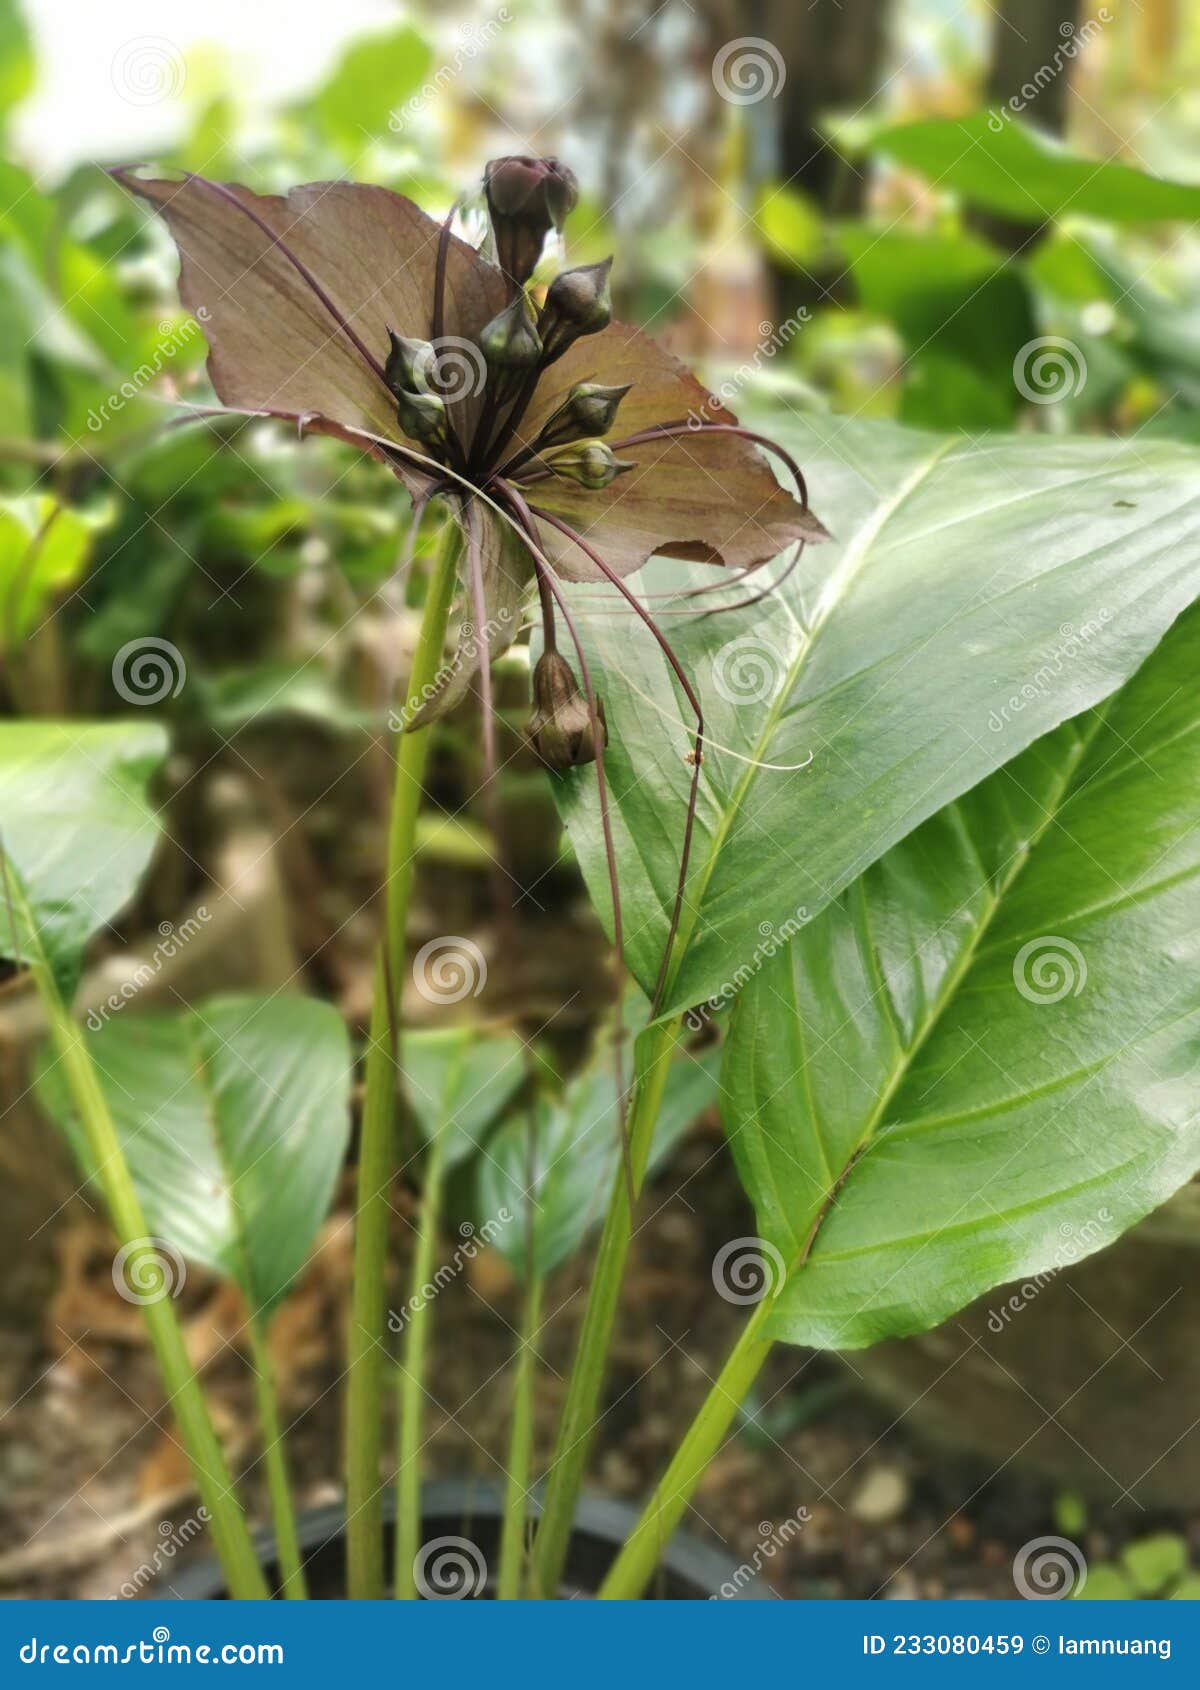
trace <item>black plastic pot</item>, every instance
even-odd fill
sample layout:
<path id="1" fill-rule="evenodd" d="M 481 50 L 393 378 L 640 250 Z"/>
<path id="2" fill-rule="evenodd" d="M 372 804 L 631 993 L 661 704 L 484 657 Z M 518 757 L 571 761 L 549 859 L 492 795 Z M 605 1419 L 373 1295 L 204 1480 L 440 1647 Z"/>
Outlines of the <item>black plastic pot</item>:
<path id="1" fill-rule="evenodd" d="M 494 1593 L 492 1581 L 498 1559 L 502 1505 L 501 1491 L 486 1482 L 434 1481 L 424 1487 L 422 1537 L 431 1552 L 426 1575 L 431 1586 L 443 1576 L 451 1591 L 462 1588 L 455 1581 L 457 1572 L 463 1572 L 474 1595 L 488 1597 Z M 751 1576 L 722 1553 L 677 1532 L 668 1545 L 646 1596 L 666 1600 L 768 1599 L 773 1595 L 763 1575 Z M 639 1515 L 622 1502 L 586 1496 L 579 1505 L 560 1597 L 587 1598 L 594 1595 Z M 344 1596 L 344 1514 L 339 1504 L 301 1514 L 297 1528 L 312 1597 L 339 1600 Z M 171 1572 L 171 1591 L 151 1585 L 145 1593 L 152 1598 L 223 1599 L 227 1595 L 217 1563 L 207 1558 Z M 273 1588 L 279 1584 L 272 1533 L 256 1532 L 256 1547 Z M 446 1547 L 439 1576 L 436 1544 L 442 1539 L 458 1539 L 458 1547 Z M 392 1552 L 391 1508 L 385 1521 L 387 1562 Z"/>

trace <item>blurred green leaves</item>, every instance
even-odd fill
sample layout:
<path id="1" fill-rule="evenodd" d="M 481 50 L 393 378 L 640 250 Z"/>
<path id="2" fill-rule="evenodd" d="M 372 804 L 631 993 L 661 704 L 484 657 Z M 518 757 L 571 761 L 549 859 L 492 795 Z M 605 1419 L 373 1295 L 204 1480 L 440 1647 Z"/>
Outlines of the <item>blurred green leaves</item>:
<path id="1" fill-rule="evenodd" d="M 1117 224 L 1200 218 L 1200 186 L 1172 182 L 1119 162 L 1088 159 L 1073 153 L 1034 128 L 1003 112 L 978 111 L 963 119 L 933 119 L 875 131 L 870 140 L 871 150 L 923 174 L 938 190 L 954 192 L 972 204 L 1019 222 L 1037 223 L 1073 215 Z"/>

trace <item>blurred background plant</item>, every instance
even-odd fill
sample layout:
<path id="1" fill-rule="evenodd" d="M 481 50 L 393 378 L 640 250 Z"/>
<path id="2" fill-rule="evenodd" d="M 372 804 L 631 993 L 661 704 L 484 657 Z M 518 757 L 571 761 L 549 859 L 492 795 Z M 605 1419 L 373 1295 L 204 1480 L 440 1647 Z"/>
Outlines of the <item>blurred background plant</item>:
<path id="1" fill-rule="evenodd" d="M 620 253 L 616 305 L 698 364 L 726 403 L 755 415 L 819 409 L 946 429 L 1163 435 L 1200 443 L 1200 10 L 1179 0 L 816 0 L 508 0 L 501 6 L 346 0 L 336 8 L 130 0 L 71 10 L 0 0 L 0 566 L 0 708 L 27 717 L 157 717 L 173 729 L 163 797 L 172 841 L 135 905 L 99 946 L 80 1001 L 101 1004 L 145 959 L 160 929 L 204 903 L 202 930 L 137 988 L 147 1004 L 302 980 L 360 1029 L 366 1019 L 389 769 L 383 733 L 394 680 L 405 672 L 415 625 L 403 570 L 407 500 L 377 465 L 332 440 L 297 441 L 267 422 L 178 427 L 179 403 L 207 403 L 203 325 L 179 310 L 170 243 L 101 167 L 150 158 L 266 190 L 342 175 L 399 189 L 439 216 L 497 152 L 559 152 L 581 177 L 572 261 Z M 528 662 L 518 647 L 499 671 L 506 865 L 519 891 L 520 946 L 495 946 L 472 706 L 437 727 L 413 937 L 474 933 L 489 958 L 488 1004 L 506 1017 L 554 1018 L 551 1041 L 571 1065 L 609 997 L 604 942 L 567 854 L 541 770 L 521 744 Z M 17 1333 L 14 1396 L 47 1339 L 29 1315 L 48 1306 L 60 1387 L 79 1388 L 83 1334 L 97 1323 L 89 1245 L 41 1223 L 74 1182 L 47 1159 L 22 1078 L 30 1032 L 19 1011 L 5 1018 L 0 1057 L 12 1086 L 4 1142 L 19 1179 L 0 1252 L 5 1317 Z M 947 1484 L 889 1447 L 816 1531 L 818 1569 L 859 1595 L 944 1511 Z M 779 1440 L 800 1440 L 816 1470 L 833 1478 L 840 1454 L 808 1445 L 842 1382 L 824 1361 L 713 1470 L 736 1519 L 740 1475 Z M 288 1329 L 283 1398 L 313 1421 L 309 1464 L 329 1483 L 316 1403 L 334 1367 L 325 1288 L 310 1289 L 316 1311 Z M 665 1445 L 651 1399 L 636 1422 L 616 1416 L 604 1471 L 613 1488 L 637 1492 Z M 1007 1522 L 974 1514 L 951 1540 L 978 1586 L 1007 1582 Z M 672 1261 L 707 1261 L 688 1203 L 674 1201 Z M 652 1252 L 640 1266 L 647 1307 L 688 1294 Z M 484 1259 L 452 1296 L 510 1296 L 502 1262 Z M 47 1453 L 8 1488 L 47 1514 Z M 344 1228 L 331 1227 L 313 1270 L 344 1280 Z M 194 1342 L 220 1361 L 222 1311 L 207 1304 Z M 733 1237 L 740 1199 L 716 1194 L 715 1238 Z M 1016 1491 L 1017 1533 L 1050 1505 Z M 71 1583 L 79 1557 L 63 1552 L 44 1578 Z M 719 1356 L 729 1328 L 719 1310 L 704 1341 Z M 410 987 L 412 1021 L 430 1020 L 431 1004 Z M 708 1169 L 703 1139 L 682 1185 Z M 538 943 L 569 920 L 573 943 Z M 932 1586 L 953 1576 L 933 1553 Z M 1138 1579 L 1136 1545 L 1119 1577 Z M 1156 1583 L 1181 1580 L 1184 1555 Z"/>

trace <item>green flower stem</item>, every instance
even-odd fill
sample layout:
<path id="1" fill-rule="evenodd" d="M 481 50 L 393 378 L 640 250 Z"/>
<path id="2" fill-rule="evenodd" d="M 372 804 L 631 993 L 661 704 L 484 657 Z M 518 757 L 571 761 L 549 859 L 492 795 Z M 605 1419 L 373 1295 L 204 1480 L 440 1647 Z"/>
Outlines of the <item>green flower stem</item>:
<path id="1" fill-rule="evenodd" d="M 526 1285 L 514 1384 L 512 1419 L 500 1552 L 497 1597 L 501 1600 L 515 1600 L 521 1598 L 526 1548 L 526 1530 L 533 1444 L 533 1401 L 536 1366 L 535 1342 L 541 1323 L 543 1281 L 533 1274 Z"/>
<path id="2" fill-rule="evenodd" d="M 139 1266 L 139 1301 L 172 1411 L 191 1465 L 230 1596 L 235 1599 L 266 1599 L 269 1593 L 234 1486 L 199 1383 L 191 1365 L 164 1271 L 149 1254 Z M 123 1247 L 149 1239 L 149 1231 L 122 1148 L 81 1031 L 68 1012 L 46 965 L 37 962 L 31 970 L 50 1023 L 51 1032 L 107 1205 L 112 1226 Z M 157 1288 L 147 1282 L 152 1270 L 161 1277 Z"/>
<path id="3" fill-rule="evenodd" d="M 413 1571 L 421 1545 L 421 1460 L 424 1420 L 424 1385 L 430 1299 L 426 1292 L 433 1270 L 433 1259 L 441 1213 L 444 1176 L 444 1150 L 450 1123 L 442 1122 L 431 1143 L 424 1173 L 417 1244 L 413 1259 L 403 1358 L 398 1374 L 398 1462 L 396 1484 L 397 1509 L 394 1566 L 394 1593 L 397 1600 L 415 1600 L 418 1595 Z"/>
<path id="4" fill-rule="evenodd" d="M 274 1376 L 266 1341 L 265 1320 L 256 1312 L 249 1320 L 248 1329 L 258 1415 L 264 1446 L 264 1456 L 283 1596 L 289 1599 L 304 1599 L 308 1594 L 299 1546 L 297 1528 Z"/>
<path id="5" fill-rule="evenodd" d="M 367 1058 L 356 1198 L 356 1220 L 346 1416 L 347 1547 L 348 1596 L 352 1599 L 379 1599 L 383 1594 L 382 1490 L 379 1477 L 384 1363 L 385 1276 L 389 1209 L 388 1190 L 393 1171 L 396 1097 L 396 1014 L 402 980 L 416 828 L 430 736 L 424 731 L 400 735 L 388 843 L 384 935 L 377 960 Z M 448 524 L 435 562 L 408 687 L 409 699 L 417 699 L 433 684 L 441 664 L 449 612 L 456 585 L 459 535 L 456 525 Z"/>
<path id="6" fill-rule="evenodd" d="M 626 1169 L 622 1165 L 616 1175 L 573 1365 L 545 1496 L 544 1509 L 535 1539 L 530 1595 L 547 1598 L 559 1589 L 596 1415 L 632 1228 Z M 628 1117 L 629 1161 L 635 1195 L 640 1192 L 680 1022 L 678 1017 L 653 1026 L 641 1039 L 635 1091 Z"/>
<path id="7" fill-rule="evenodd" d="M 635 1527 L 607 1575 L 598 1594 L 604 1600 L 639 1598 L 703 1473 L 712 1460 L 774 1344 L 763 1335 L 773 1299 L 766 1297 L 758 1304 Z"/>

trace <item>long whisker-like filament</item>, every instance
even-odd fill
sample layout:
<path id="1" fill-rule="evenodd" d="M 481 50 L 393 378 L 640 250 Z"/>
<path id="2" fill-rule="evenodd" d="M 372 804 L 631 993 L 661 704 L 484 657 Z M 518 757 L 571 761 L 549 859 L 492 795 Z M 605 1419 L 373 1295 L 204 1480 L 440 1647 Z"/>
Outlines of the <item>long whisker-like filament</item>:
<path id="1" fill-rule="evenodd" d="M 518 518 L 535 571 L 548 637 L 553 637 L 553 603 L 557 606 L 570 635 L 579 664 L 580 676 L 587 704 L 595 754 L 598 801 L 613 911 L 613 939 L 616 962 L 617 992 L 617 1017 L 613 1043 L 618 1105 L 618 1120 L 623 1168 L 631 1210 L 635 1200 L 635 1186 L 626 1122 L 626 1070 L 624 1058 L 625 1025 L 623 1012 L 625 961 L 620 889 L 612 830 L 605 759 L 605 728 L 601 719 L 586 654 L 571 608 L 559 583 L 555 579 L 538 544 L 536 529 L 530 509 L 520 493 L 509 484 L 497 481 L 496 488 Z"/>
<path id="2" fill-rule="evenodd" d="M 650 614 L 615 572 L 585 538 L 558 517 L 540 507 L 529 506 L 533 515 L 554 527 L 575 543 L 627 601 L 652 634 L 675 674 L 696 718 L 696 733 L 691 757 L 692 769 L 678 879 L 664 951 L 652 999 L 652 1014 L 657 1012 L 668 976 L 675 939 L 681 917 L 697 808 L 700 773 L 703 757 L 704 725 L 703 708 L 690 679 L 671 645 Z"/>

